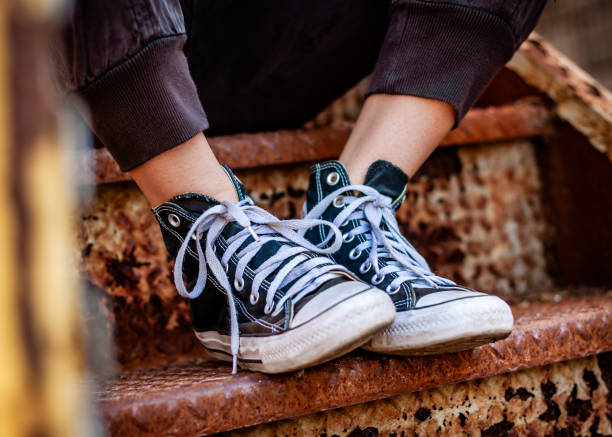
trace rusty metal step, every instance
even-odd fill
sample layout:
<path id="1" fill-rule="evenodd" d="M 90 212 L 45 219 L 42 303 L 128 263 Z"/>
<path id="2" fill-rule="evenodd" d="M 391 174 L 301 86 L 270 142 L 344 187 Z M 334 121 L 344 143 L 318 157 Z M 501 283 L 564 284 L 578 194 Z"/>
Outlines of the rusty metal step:
<path id="1" fill-rule="evenodd" d="M 125 372 L 117 378 L 103 383 L 97 395 L 99 405 L 112 436 L 155 435 L 204 435 L 370 401 L 445 385 L 593 355 L 612 350 L 612 291 L 600 293 L 585 293 L 580 296 L 568 296 L 560 301 L 532 302 L 515 305 L 513 309 L 516 321 L 512 335 L 504 340 L 469 351 L 448 355 L 412 358 L 393 357 L 357 352 L 327 364 L 285 375 L 269 375 L 247 372 L 231 375 L 231 369 L 225 364 L 212 361 L 143 371 Z"/>

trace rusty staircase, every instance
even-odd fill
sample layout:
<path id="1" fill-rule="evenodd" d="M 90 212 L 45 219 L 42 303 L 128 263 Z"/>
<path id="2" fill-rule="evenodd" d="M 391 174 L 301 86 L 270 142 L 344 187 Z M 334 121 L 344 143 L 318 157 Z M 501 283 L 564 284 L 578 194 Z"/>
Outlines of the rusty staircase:
<path id="1" fill-rule="evenodd" d="M 612 99 L 609 93 L 534 34 L 495 79 L 459 128 L 452 132 L 409 185 L 407 199 L 397 215 L 404 232 L 440 274 L 473 287 L 501 295 L 512 303 L 517 326 L 508 339 L 458 354 L 412 358 L 383 356 L 357 351 L 330 363 L 286 375 L 266 375 L 244 371 L 234 376 L 227 365 L 208 359 L 190 330 L 186 303 L 174 291 L 161 236 L 144 198 L 103 148 L 85 152 L 77 157 L 98 188 L 94 200 L 81 212 L 78 238 L 81 269 L 94 303 L 92 313 L 101 313 L 117 361 L 116 374 L 92 382 L 100 413 L 112 436 L 206 435 L 222 432 L 259 435 L 433 435 L 439 433 L 497 435 L 611 435 L 612 429 L 612 189 Z M 239 173 L 257 203 L 282 218 L 296 217 L 303 201 L 309 163 L 337 157 L 351 129 L 351 118 L 360 99 L 358 88 L 304 129 L 211 138 L 216 155 Z"/>

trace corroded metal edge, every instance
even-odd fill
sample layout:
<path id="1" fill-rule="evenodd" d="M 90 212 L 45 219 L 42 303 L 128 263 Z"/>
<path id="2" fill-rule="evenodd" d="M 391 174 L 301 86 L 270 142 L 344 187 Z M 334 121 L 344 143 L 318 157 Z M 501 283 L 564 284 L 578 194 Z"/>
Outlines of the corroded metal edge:
<path id="1" fill-rule="evenodd" d="M 168 370 L 130 373 L 108 383 L 98 397 L 100 406 L 113 436 L 140 435 L 182 435 L 207 434 L 390 397 L 396 395 L 596 354 L 612 350 L 612 291 L 605 294 L 567 298 L 560 302 L 533 302 L 513 307 L 516 323 L 512 335 L 505 340 L 461 353 L 431 357 L 401 358 L 357 352 L 325 365 L 285 375 L 264 375 L 259 373 L 243 372 L 232 376 L 228 367 L 222 364 L 212 363 Z"/>
<path id="2" fill-rule="evenodd" d="M 209 138 L 209 142 L 218 160 L 234 169 L 238 169 L 330 159 L 339 156 L 352 128 L 351 123 L 337 123 L 332 126 L 308 129 L 286 130 L 248 134 L 239 134 Z M 545 105 L 536 97 L 515 104 L 484 108 L 475 108 L 469 111 L 460 126 L 449 134 L 442 142 L 443 146 L 459 145 L 501 141 L 538 136 L 550 131 L 551 115 Z M 78 152 L 77 159 L 80 168 L 89 170 L 83 174 L 92 174 L 96 184 L 110 183 L 130 180 L 129 175 L 121 171 L 107 150 L 103 148 Z"/>
<path id="3" fill-rule="evenodd" d="M 556 114 L 561 118 L 567 121 L 575 128 L 589 139 L 590 143 L 612 160 L 612 93 L 578 66 L 545 41 L 542 37 L 533 32 L 529 38 L 506 66 L 516 72 L 527 83 L 545 93 L 554 101 Z"/>

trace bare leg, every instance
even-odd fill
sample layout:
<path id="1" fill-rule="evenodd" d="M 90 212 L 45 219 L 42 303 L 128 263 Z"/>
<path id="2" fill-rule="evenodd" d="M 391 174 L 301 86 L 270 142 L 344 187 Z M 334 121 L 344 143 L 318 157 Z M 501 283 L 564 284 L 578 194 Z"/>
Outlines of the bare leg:
<path id="1" fill-rule="evenodd" d="M 212 152 L 204 135 L 200 133 L 186 142 L 154 157 L 129 172 L 151 204 L 154 207 L 179 194 L 190 192 L 202 193 L 221 201 L 224 200 L 237 201 L 237 195 L 230 180 Z"/>
<path id="2" fill-rule="evenodd" d="M 372 162 L 381 159 L 388 161 L 398 166 L 410 177 L 414 174 L 452 128 L 455 118 L 454 111 L 450 104 L 436 100 L 404 95 L 373 94 L 367 98 L 355 126 L 339 159 L 347 170 L 352 183 L 359 184 L 363 183 L 367 169 Z"/>

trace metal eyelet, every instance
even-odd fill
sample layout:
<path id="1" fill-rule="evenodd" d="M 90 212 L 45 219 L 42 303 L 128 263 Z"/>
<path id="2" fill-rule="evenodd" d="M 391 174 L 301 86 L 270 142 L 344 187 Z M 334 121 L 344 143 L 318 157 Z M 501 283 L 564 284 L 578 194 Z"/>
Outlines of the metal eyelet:
<path id="1" fill-rule="evenodd" d="M 252 293 L 250 295 L 250 302 L 252 305 L 256 305 L 257 304 L 259 300 L 259 296 L 258 294 L 256 295 Z"/>
<path id="2" fill-rule="evenodd" d="M 333 203 L 334 207 L 338 208 L 342 208 L 344 205 L 343 199 L 342 196 L 337 196 L 333 201 Z"/>
<path id="3" fill-rule="evenodd" d="M 371 282 L 373 283 L 371 284 L 377 285 L 379 284 L 384 280 L 385 276 L 386 275 L 380 275 L 377 273 L 375 273 L 372 278 Z"/>
<path id="4" fill-rule="evenodd" d="M 181 224 L 180 218 L 175 214 L 174 213 L 170 213 L 167 218 L 170 225 L 176 228 L 178 228 Z"/>
<path id="5" fill-rule="evenodd" d="M 366 260 L 364 263 L 362 263 L 359 269 L 360 273 L 363 274 L 367 273 L 370 269 L 372 266 L 371 262 L 370 262 Z"/>
<path id="6" fill-rule="evenodd" d="M 395 287 L 391 287 L 391 283 L 389 286 L 387 286 L 386 290 L 389 295 L 391 295 L 395 294 L 401 289 L 401 285 L 399 285 Z"/>
<path id="7" fill-rule="evenodd" d="M 347 227 L 345 226 L 349 225 L 349 220 L 347 220 L 343 222 L 340 226 L 341 227 Z"/>
<path id="8" fill-rule="evenodd" d="M 328 185 L 332 186 L 336 185 L 339 181 L 340 177 L 338 173 L 336 172 L 332 172 L 330 173 L 329 173 L 326 179 L 326 181 Z"/>
<path id="9" fill-rule="evenodd" d="M 342 235 L 344 236 L 342 237 L 344 242 L 347 243 L 351 242 L 354 238 L 354 236 L 347 233 Z"/>
<path id="10" fill-rule="evenodd" d="M 226 273 L 230 272 L 229 271 L 229 264 L 225 264 L 224 267 Z"/>
<path id="11" fill-rule="evenodd" d="M 234 280 L 234 286 L 237 291 L 241 291 L 244 287 L 244 282 L 243 278 L 239 278 Z"/>
<path id="12" fill-rule="evenodd" d="M 200 234 L 200 237 L 198 238 L 195 233 L 193 235 L 192 233 L 191 239 L 195 241 L 199 240 L 197 239 L 201 240 L 203 236 L 203 234 Z"/>
<path id="13" fill-rule="evenodd" d="M 268 306 L 267 304 L 264 308 L 264 313 L 266 314 L 270 314 L 272 312 L 273 308 L 274 307 L 268 307 Z"/>
<path id="14" fill-rule="evenodd" d="M 348 256 L 350 260 L 355 260 L 359 258 L 361 254 L 361 250 L 357 250 L 359 249 L 355 247 L 350 251 Z"/>

